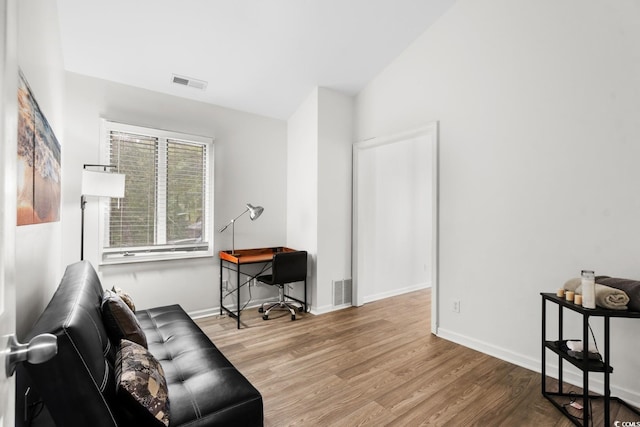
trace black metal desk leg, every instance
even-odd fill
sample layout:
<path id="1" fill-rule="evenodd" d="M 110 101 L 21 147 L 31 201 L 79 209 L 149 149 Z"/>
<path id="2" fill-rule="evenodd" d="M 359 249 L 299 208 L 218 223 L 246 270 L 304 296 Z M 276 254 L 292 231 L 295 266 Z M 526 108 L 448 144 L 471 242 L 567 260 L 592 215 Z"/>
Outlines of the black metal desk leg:
<path id="1" fill-rule="evenodd" d="M 237 264 L 237 291 L 236 289 L 237 295 L 237 305 L 236 309 L 237 315 L 237 329 L 240 329 L 240 310 L 241 312 L 240 305 L 240 294 L 241 290 L 240 281 L 240 264 Z"/>
<path id="2" fill-rule="evenodd" d="M 220 315 L 224 314 L 223 313 L 223 266 L 224 260 L 220 259 Z"/>

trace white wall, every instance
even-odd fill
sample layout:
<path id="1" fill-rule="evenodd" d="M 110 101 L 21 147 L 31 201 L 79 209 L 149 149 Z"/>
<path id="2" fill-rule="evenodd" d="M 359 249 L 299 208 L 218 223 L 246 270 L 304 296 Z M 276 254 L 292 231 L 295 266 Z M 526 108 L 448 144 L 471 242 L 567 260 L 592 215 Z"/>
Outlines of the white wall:
<path id="1" fill-rule="evenodd" d="M 310 255 L 310 266 L 308 284 L 312 308 L 316 314 L 332 310 L 332 281 L 351 278 L 351 149 L 353 126 L 353 98 L 325 88 L 315 88 L 288 121 L 287 245 L 291 247 L 308 251 Z"/>
<path id="2" fill-rule="evenodd" d="M 265 211 L 257 221 L 250 221 L 246 215 L 236 222 L 235 248 L 246 248 L 284 245 L 286 237 L 286 122 L 179 98 L 67 72 L 66 77 L 66 170 L 63 233 L 63 265 L 79 260 L 80 220 L 80 180 L 82 164 L 99 162 L 99 130 L 101 117 L 114 121 L 199 135 L 214 137 L 215 171 L 215 194 L 214 225 L 217 230 L 243 211 L 246 203 L 263 206 Z M 128 291 L 140 308 L 180 303 L 185 310 L 193 314 L 215 313 L 219 303 L 219 266 L 217 251 L 231 248 L 231 229 L 223 234 L 214 234 L 214 247 L 216 255 L 212 258 L 155 262 L 98 267 L 105 287 L 116 285 Z M 85 233 L 85 258 L 98 265 L 98 214 L 96 201 L 87 203 Z M 253 302 L 272 295 L 273 289 L 259 287 L 252 291 Z"/>
<path id="3" fill-rule="evenodd" d="M 327 306 L 333 303 L 332 282 L 351 279 L 351 255 L 352 167 L 353 119 L 353 98 L 327 88 L 320 88 L 318 92 L 318 230 L 317 284 L 318 282 L 317 307 Z"/>
<path id="4" fill-rule="evenodd" d="M 315 88 L 287 121 L 287 185 L 286 189 L 287 205 L 287 246 L 308 252 L 309 262 L 308 277 L 307 282 L 308 302 L 314 309 L 317 305 L 316 270 L 316 265 L 318 246 L 318 181 L 318 88 Z"/>
<path id="5" fill-rule="evenodd" d="M 18 62 L 40 107 L 61 144 L 62 164 L 63 173 L 62 178 L 63 187 L 67 178 L 64 174 L 64 161 L 66 152 L 70 149 L 65 143 L 63 121 L 64 72 L 58 23 L 56 2 L 44 0 L 22 0 L 18 2 Z M 54 222 L 16 227 L 16 331 L 19 338 L 26 333 L 45 307 L 56 288 L 61 275 L 61 222 Z M 61 212 L 61 221 L 65 220 Z"/>
<path id="6" fill-rule="evenodd" d="M 552 292 L 586 267 L 611 276 L 640 278 L 640 200 L 638 196 L 640 145 L 640 56 L 640 10 L 634 0 L 550 1 L 460 0 L 360 93 L 356 103 L 358 140 L 414 128 L 432 120 L 440 121 L 440 333 L 446 337 L 535 370 L 540 370 L 540 292 Z M 613 391 L 639 405 L 640 335 L 637 321 L 617 320 L 612 321 Z M 576 323 L 570 319 L 564 336 L 581 335 Z M 459 315 L 450 310 L 453 299 L 462 301 Z M 601 332 L 601 321 L 591 321 L 596 333 Z"/>

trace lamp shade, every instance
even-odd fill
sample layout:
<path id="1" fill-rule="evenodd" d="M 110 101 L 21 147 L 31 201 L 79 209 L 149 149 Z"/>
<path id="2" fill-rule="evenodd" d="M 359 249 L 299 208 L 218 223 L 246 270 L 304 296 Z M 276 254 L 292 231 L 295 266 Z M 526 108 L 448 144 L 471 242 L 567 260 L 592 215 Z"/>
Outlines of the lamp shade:
<path id="1" fill-rule="evenodd" d="M 99 171 L 90 171 L 86 169 L 83 169 L 82 174 L 82 187 L 81 194 L 87 196 L 95 196 L 119 198 L 123 198 L 125 193 L 125 174 L 114 173 Z"/>
<path id="2" fill-rule="evenodd" d="M 246 205 L 250 213 L 250 218 L 252 221 L 256 219 L 261 215 L 264 210 L 263 206 L 259 206 L 255 207 L 250 204 Z"/>

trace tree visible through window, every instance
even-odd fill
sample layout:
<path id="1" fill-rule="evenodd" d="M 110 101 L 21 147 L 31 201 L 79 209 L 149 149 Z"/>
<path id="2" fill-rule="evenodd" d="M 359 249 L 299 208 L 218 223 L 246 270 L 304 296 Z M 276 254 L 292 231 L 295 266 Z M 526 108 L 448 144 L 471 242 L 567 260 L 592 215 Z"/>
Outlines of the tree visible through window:
<path id="1" fill-rule="evenodd" d="M 167 220 L 167 240 L 171 243 L 179 243 L 187 241 L 202 241 L 202 218 L 205 208 L 205 178 L 202 166 L 205 160 L 206 151 L 204 146 L 186 144 L 169 140 L 167 154 Z"/>
<path id="2" fill-rule="evenodd" d="M 204 251 L 211 253 L 209 226 L 211 210 L 209 192 L 211 186 L 209 180 L 209 168 L 212 143 L 204 138 L 189 136 L 107 122 L 105 132 L 107 141 L 109 162 L 117 167 L 117 171 L 126 175 L 125 195 L 124 199 L 112 199 L 109 208 L 102 258 L 113 258 L 151 254 L 185 254 Z"/>

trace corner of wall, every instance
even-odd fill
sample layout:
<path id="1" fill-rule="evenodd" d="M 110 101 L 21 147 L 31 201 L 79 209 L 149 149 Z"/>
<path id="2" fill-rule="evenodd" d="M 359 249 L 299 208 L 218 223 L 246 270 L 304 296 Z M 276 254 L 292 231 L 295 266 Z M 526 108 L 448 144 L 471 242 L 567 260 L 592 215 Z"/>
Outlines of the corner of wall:
<path id="1" fill-rule="evenodd" d="M 37 101 L 62 146 L 62 163 L 64 163 L 63 131 L 64 127 L 64 71 L 57 8 L 57 3 L 43 0 L 23 0 L 18 3 L 18 64 L 27 79 Z M 16 300 L 16 331 L 19 337 L 30 328 L 45 307 L 60 278 L 62 269 L 61 260 L 61 223 L 60 221 L 41 224 L 21 226 L 16 228 L 16 275 L 17 279 Z M 61 180 L 66 179 L 62 173 Z M 65 218 L 61 215 L 61 222 Z"/>

